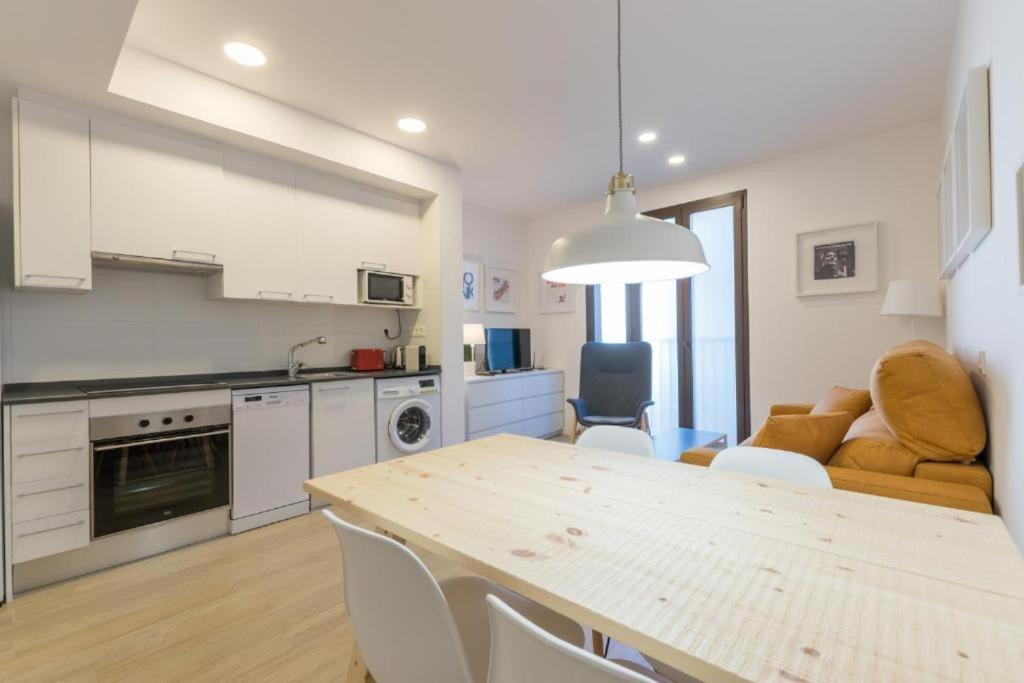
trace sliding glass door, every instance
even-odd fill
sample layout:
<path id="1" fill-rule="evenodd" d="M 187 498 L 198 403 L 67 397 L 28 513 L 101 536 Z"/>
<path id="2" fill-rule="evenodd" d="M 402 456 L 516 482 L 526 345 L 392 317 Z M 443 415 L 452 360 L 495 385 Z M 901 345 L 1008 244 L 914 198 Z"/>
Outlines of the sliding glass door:
<path id="1" fill-rule="evenodd" d="M 728 434 L 729 444 L 736 444 L 750 433 L 747 328 L 745 191 L 652 211 L 647 214 L 693 230 L 700 238 L 712 270 L 695 278 L 628 285 L 605 285 L 588 288 L 588 339 L 611 342 L 644 340 L 653 346 L 653 398 L 655 405 L 649 414 L 653 433 L 680 426 Z"/>

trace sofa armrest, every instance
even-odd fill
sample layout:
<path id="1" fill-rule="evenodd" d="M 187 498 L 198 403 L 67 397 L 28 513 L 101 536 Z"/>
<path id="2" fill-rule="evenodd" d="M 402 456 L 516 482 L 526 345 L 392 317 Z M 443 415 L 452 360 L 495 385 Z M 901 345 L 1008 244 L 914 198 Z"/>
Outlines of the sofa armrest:
<path id="1" fill-rule="evenodd" d="M 782 404 L 773 404 L 770 408 L 770 416 L 792 415 L 803 414 L 809 414 L 814 407 L 814 404 L 780 403 Z"/>
<path id="2" fill-rule="evenodd" d="M 828 466 L 827 470 L 834 487 L 839 489 L 964 510 L 992 514 L 991 503 L 983 491 L 976 486 L 848 468 Z"/>
<path id="3" fill-rule="evenodd" d="M 679 460 L 683 463 L 707 467 L 720 451 L 715 449 L 700 447 L 696 447 L 682 453 Z"/>
<path id="4" fill-rule="evenodd" d="M 993 493 L 993 484 L 991 474 L 985 466 L 979 463 L 968 464 L 944 462 L 921 462 L 916 467 L 913 474 L 915 478 L 975 486 L 983 491 L 991 501 Z"/>

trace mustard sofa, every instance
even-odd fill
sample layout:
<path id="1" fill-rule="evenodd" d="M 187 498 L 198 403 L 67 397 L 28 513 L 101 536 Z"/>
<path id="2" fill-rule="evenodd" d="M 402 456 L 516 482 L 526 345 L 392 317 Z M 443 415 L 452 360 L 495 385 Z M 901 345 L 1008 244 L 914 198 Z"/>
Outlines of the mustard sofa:
<path id="1" fill-rule="evenodd" d="M 984 447 L 987 434 L 981 406 L 969 377 L 955 358 L 936 345 L 919 340 L 888 349 L 873 367 L 870 378 L 871 407 L 855 419 L 842 442 L 825 465 L 835 488 L 983 513 L 992 513 L 992 477 L 987 468 L 976 460 Z M 687 464 L 708 466 L 719 451 L 705 448 L 694 448 L 682 454 L 680 460 Z M 815 404 L 776 404 L 771 407 L 770 416 L 810 414 Z"/>

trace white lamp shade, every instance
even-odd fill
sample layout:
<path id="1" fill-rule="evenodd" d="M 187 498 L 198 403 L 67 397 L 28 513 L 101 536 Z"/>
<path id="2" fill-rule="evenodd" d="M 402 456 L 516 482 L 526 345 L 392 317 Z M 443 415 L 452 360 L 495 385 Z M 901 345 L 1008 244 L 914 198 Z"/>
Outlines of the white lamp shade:
<path id="1" fill-rule="evenodd" d="M 596 225 L 557 240 L 550 247 L 543 274 L 545 280 L 569 284 L 596 284 L 629 283 L 686 278 L 705 272 L 709 269 L 700 241 L 692 231 L 677 225 L 638 214 L 635 193 L 630 190 L 618 190 L 608 195 L 605 214 Z"/>
<path id="2" fill-rule="evenodd" d="M 468 323 L 463 325 L 463 336 L 464 344 L 471 345 L 486 344 L 484 326 L 479 323 Z"/>
<path id="3" fill-rule="evenodd" d="M 927 317 L 943 317 L 943 311 L 938 282 L 923 280 L 895 280 L 890 283 L 883 305 L 881 313 L 885 315 L 897 315 Z"/>

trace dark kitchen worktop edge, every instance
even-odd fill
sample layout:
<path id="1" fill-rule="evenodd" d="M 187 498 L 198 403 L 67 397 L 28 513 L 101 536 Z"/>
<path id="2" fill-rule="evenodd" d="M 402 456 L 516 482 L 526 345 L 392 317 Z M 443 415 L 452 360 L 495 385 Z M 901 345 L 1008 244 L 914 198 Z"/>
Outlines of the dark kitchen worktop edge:
<path id="1" fill-rule="evenodd" d="M 380 371 L 360 372 L 353 371 L 349 368 L 307 368 L 303 372 L 346 372 L 342 376 L 318 378 L 290 378 L 281 371 L 268 371 L 117 378 L 70 381 L 4 384 L 2 405 L 14 405 L 47 402 L 97 399 L 130 396 L 139 396 L 213 390 L 300 385 L 371 378 L 376 379 L 387 379 L 441 374 L 441 366 L 428 366 L 418 371 L 388 369 Z M 149 379 L 155 381 L 179 380 L 184 383 L 215 380 L 222 383 L 208 386 L 164 387 L 149 389 L 127 389 L 123 391 L 109 391 L 99 395 L 89 396 L 78 387 L 127 380 Z"/>

